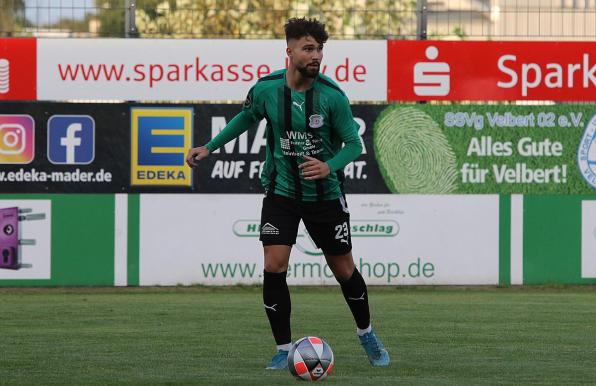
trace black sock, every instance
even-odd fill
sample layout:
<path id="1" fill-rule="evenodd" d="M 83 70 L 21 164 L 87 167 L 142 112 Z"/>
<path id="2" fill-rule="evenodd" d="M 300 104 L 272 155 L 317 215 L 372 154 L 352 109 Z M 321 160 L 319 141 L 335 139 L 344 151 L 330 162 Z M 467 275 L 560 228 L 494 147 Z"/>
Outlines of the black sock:
<path id="1" fill-rule="evenodd" d="M 263 298 L 265 310 L 277 345 L 287 344 L 291 342 L 290 318 L 291 310 L 291 304 L 290 295 L 286 280 L 287 272 L 275 273 L 264 271 L 263 292 Z"/>
<path id="2" fill-rule="evenodd" d="M 369 327 L 370 323 L 370 313 L 369 309 L 367 288 L 364 280 L 359 271 L 355 268 L 351 277 L 346 281 L 337 280 L 341 286 L 342 292 L 356 322 L 357 327 L 361 329 L 365 329 Z"/>

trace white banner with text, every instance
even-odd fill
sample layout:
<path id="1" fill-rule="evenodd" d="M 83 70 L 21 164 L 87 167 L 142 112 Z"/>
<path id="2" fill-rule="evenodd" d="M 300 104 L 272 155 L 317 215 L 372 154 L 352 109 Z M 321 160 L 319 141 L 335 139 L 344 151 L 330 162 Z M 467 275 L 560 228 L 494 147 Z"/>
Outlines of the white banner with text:
<path id="1" fill-rule="evenodd" d="M 38 100 L 136 100 L 169 101 L 192 100 L 210 101 L 243 100 L 252 85 L 260 78 L 274 71 L 287 67 L 286 44 L 285 40 L 180 40 L 158 39 L 40 39 L 37 43 L 38 64 L 37 69 L 38 88 L 37 95 Z M 386 40 L 370 41 L 360 40 L 356 41 L 331 41 L 325 45 L 321 72 L 333 79 L 345 92 L 351 101 L 385 101 L 387 94 L 387 57 Z"/>
<path id="2" fill-rule="evenodd" d="M 349 195 L 348 202 L 350 211 L 354 262 L 369 285 L 493 285 L 498 283 L 499 255 L 499 200 L 497 195 L 363 195 Z M 140 285 L 188 285 L 192 284 L 221 285 L 261 283 L 263 264 L 262 247 L 259 241 L 260 211 L 263 195 L 224 195 L 142 194 L 140 202 L 140 228 L 139 273 Z M 336 285 L 334 275 L 326 264 L 322 252 L 317 248 L 301 222 L 296 244 L 293 248 L 288 269 L 288 283 L 295 285 Z"/>

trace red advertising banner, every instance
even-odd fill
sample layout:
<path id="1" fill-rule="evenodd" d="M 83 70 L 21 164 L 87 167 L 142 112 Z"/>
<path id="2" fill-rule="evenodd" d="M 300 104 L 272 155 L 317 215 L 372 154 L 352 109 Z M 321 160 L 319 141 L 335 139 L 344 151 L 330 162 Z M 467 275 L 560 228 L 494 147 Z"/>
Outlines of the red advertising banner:
<path id="1" fill-rule="evenodd" d="M 37 58 L 36 39 L 32 38 L 5 38 L 0 40 L 0 100 L 36 100 L 37 64 Z"/>
<path id="2" fill-rule="evenodd" d="M 479 42 L 425 41 L 388 41 L 388 99 L 392 101 L 437 100 L 543 100 L 566 101 L 596 101 L 596 42 Z"/>

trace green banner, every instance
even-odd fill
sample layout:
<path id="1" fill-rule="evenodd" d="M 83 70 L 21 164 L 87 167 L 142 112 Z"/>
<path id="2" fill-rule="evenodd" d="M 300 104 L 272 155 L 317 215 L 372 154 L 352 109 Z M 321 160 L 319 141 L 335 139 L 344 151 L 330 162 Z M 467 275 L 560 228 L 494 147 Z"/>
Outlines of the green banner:
<path id="1" fill-rule="evenodd" d="M 393 193 L 432 194 L 463 193 L 596 194 L 596 105 L 519 106 L 497 105 L 391 105 L 380 114 L 374 125 L 374 143 L 377 161 L 386 184 Z"/>
<path id="2" fill-rule="evenodd" d="M 596 205 L 593 196 L 561 196 L 531 195 L 523 197 L 523 284 L 596 284 L 596 276 L 593 268 L 596 261 L 596 230 L 593 217 L 587 217 L 589 213 L 585 205 Z"/>

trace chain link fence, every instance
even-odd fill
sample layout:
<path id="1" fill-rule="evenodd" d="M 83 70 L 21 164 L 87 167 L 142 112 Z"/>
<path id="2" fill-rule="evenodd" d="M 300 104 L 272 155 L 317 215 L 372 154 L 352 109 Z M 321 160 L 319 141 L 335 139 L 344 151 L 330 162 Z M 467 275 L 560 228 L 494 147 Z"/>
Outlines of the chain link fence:
<path id="1" fill-rule="evenodd" d="M 283 25 L 289 17 L 314 17 L 324 21 L 333 39 L 421 39 L 504 40 L 596 40 L 596 0 L 310 0 L 135 0 L 0 0 L 0 36 L 85 37 L 195 38 L 283 38 Z"/>

